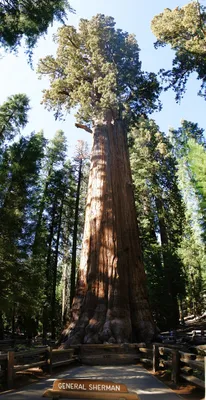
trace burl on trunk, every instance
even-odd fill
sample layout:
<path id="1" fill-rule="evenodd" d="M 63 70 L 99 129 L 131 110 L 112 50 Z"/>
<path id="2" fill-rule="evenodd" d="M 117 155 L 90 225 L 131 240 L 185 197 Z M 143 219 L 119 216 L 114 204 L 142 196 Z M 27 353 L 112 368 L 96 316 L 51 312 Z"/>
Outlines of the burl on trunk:
<path id="1" fill-rule="evenodd" d="M 155 329 L 148 301 L 146 286 L 146 278 L 143 266 L 139 240 L 135 207 L 130 166 L 127 145 L 127 140 L 122 121 L 108 121 L 95 125 L 93 135 L 93 145 L 86 212 L 83 244 L 76 292 L 71 311 L 72 316 L 63 347 L 80 343 L 119 343 L 141 341 L 149 341 L 153 338 Z"/>

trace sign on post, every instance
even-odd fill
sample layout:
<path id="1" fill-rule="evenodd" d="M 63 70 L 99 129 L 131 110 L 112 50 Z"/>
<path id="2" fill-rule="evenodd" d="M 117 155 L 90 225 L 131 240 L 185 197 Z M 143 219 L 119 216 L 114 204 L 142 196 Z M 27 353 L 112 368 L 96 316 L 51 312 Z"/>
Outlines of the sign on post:
<path id="1" fill-rule="evenodd" d="M 79 379 L 61 379 L 55 381 L 53 385 L 53 389 L 48 389 L 43 395 L 43 397 L 51 398 L 56 399 L 64 398 L 77 399 L 100 399 L 123 400 L 140 400 L 136 393 L 132 392 L 129 392 L 126 385 L 110 381 L 99 380 Z"/>

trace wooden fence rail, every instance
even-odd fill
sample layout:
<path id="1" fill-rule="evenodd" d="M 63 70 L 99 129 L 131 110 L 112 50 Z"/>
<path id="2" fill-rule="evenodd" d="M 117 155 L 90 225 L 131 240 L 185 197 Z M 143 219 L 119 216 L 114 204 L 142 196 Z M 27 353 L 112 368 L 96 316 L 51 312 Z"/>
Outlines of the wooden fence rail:
<path id="1" fill-rule="evenodd" d="M 124 348 L 122 348 L 122 354 L 119 354 L 120 359 L 126 356 L 137 361 L 153 365 L 153 371 L 157 372 L 161 367 L 171 370 L 171 379 L 177 384 L 181 378 L 194 384 L 199 387 L 204 388 L 205 386 L 203 374 L 206 373 L 206 357 L 201 357 L 194 354 L 181 351 L 174 347 L 165 347 L 161 344 L 155 344 L 149 347 L 143 344 L 128 345 L 128 354 L 124 354 Z M 85 354 L 91 354 L 97 357 L 97 353 L 95 350 L 95 345 L 86 345 L 75 348 L 75 347 L 65 350 L 54 349 L 47 347 L 26 351 L 22 351 L 18 352 L 10 351 L 4 354 L 0 354 L 0 382 L 9 388 L 13 388 L 15 376 L 17 372 L 36 367 L 40 367 L 45 371 L 51 373 L 53 368 L 64 365 L 68 365 L 77 359 L 73 352 L 78 352 L 83 363 Z M 112 361 L 118 355 L 114 352 L 118 349 L 119 345 L 97 345 L 101 351 L 110 348 L 109 360 Z"/>
<path id="2" fill-rule="evenodd" d="M 203 389 L 205 388 L 205 383 L 204 378 L 200 379 L 197 375 L 199 370 L 203 374 L 206 367 L 206 357 L 205 357 L 197 360 L 197 355 L 192 353 L 187 353 L 176 349 L 168 348 L 154 343 L 153 348 L 153 371 L 155 372 L 159 370 L 162 366 L 171 369 L 171 379 L 177 384 L 181 378 Z"/>
<path id="3" fill-rule="evenodd" d="M 41 368 L 51 374 L 53 368 L 58 367 L 63 365 L 67 365 L 75 361 L 77 358 L 74 354 L 74 349 L 60 350 L 53 350 L 49 347 L 44 347 L 44 348 L 18 352 L 10 351 L 4 354 L 0 354 L 0 383 L 7 387 L 9 389 L 13 388 L 16 373 L 22 371 L 37 367 Z"/>

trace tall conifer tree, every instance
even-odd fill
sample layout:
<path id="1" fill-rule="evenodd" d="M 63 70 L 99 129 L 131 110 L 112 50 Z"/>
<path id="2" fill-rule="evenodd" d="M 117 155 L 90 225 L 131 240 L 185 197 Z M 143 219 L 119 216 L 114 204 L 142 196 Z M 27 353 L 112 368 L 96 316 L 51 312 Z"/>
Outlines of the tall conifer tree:
<path id="1" fill-rule="evenodd" d="M 56 37 L 58 48 L 56 57 L 49 56 L 39 62 L 39 74 L 50 76 L 50 88 L 44 92 L 44 102 L 47 107 L 55 110 L 56 116 L 61 116 L 64 109 L 69 110 L 73 107 L 78 107 L 77 116 L 78 122 L 92 126 L 93 144 L 83 244 L 76 293 L 72 307 L 72 321 L 67 332 L 68 338 L 65 346 L 75 343 L 101 343 L 106 341 L 118 343 L 135 340 L 149 340 L 154 336 L 155 330 L 147 296 L 146 285 L 136 221 L 136 216 L 127 146 L 127 131 L 129 123 L 142 113 L 148 113 L 158 108 L 159 85 L 154 73 L 142 73 L 139 57 L 139 48 L 134 36 L 115 28 L 115 23 L 113 18 L 99 14 L 90 20 L 81 20 L 78 30 L 70 26 L 60 29 Z"/>
<path id="2" fill-rule="evenodd" d="M 138 124 L 132 131 L 130 135 L 130 140 L 131 144 L 130 153 L 132 172 L 135 188 L 136 203 L 145 263 L 148 279 L 151 302 L 158 325 L 161 329 L 176 327 L 179 321 L 178 299 L 183 297 L 185 293 L 185 283 L 182 263 L 178 253 L 182 238 L 184 215 L 184 209 L 176 178 L 177 166 L 175 160 L 171 152 L 171 145 L 166 137 L 159 129 L 153 120 L 141 118 Z"/>

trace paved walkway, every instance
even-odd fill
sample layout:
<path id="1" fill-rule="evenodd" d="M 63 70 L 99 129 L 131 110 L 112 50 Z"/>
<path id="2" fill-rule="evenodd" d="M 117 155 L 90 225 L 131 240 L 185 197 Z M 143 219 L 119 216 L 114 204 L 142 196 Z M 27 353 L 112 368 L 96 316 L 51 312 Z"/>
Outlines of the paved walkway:
<path id="1" fill-rule="evenodd" d="M 66 372 L 60 374 L 54 378 L 45 380 L 31 385 L 24 388 L 19 391 L 1 395 L 0 400 L 37 400 L 42 399 L 42 394 L 46 389 L 51 388 L 55 379 L 69 379 L 74 378 L 101 379 L 113 381 L 127 385 L 129 391 L 136 392 L 141 400 L 178 400 L 182 399 L 161 382 L 159 381 L 146 370 L 144 368 L 131 365 L 127 366 L 78 366 L 70 369 Z"/>

